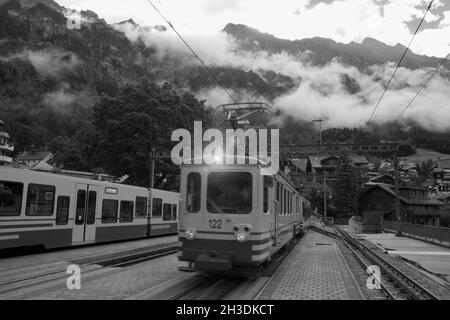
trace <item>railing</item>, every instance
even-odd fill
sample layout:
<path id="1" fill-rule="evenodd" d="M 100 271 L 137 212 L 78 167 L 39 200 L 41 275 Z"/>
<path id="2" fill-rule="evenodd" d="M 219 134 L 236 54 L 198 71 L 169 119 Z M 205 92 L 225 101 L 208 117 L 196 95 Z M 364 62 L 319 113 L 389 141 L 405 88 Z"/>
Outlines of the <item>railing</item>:
<path id="1" fill-rule="evenodd" d="M 440 245 L 450 246 L 450 228 L 437 227 L 422 225 L 413 224 L 390 221 L 383 221 L 383 229 L 387 231 L 394 232 L 400 232 L 405 235 L 427 241 L 442 244 Z"/>

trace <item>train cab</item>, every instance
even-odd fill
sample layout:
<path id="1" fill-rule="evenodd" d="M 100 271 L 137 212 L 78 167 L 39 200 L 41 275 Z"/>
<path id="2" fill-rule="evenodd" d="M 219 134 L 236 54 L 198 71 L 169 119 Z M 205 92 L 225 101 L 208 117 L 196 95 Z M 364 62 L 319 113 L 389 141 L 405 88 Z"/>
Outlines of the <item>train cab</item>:
<path id="1" fill-rule="evenodd" d="M 237 268 L 250 268 L 259 266 L 270 259 L 272 255 L 294 237 L 300 224 L 300 198 L 293 187 L 278 175 L 263 175 L 267 167 L 262 163 L 254 165 L 183 165 L 181 171 L 179 233 L 180 246 L 179 261 L 188 264 L 179 270 L 187 270 L 227 272 Z"/>

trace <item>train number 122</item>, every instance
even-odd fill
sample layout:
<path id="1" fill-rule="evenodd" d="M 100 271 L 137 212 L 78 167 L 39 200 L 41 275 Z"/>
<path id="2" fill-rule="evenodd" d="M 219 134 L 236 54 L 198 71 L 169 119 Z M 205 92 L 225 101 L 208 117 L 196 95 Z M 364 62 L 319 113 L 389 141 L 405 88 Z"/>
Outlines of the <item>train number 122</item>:
<path id="1" fill-rule="evenodd" d="M 211 229 L 222 229 L 222 220 L 214 219 L 210 220 L 209 221 L 209 225 Z"/>

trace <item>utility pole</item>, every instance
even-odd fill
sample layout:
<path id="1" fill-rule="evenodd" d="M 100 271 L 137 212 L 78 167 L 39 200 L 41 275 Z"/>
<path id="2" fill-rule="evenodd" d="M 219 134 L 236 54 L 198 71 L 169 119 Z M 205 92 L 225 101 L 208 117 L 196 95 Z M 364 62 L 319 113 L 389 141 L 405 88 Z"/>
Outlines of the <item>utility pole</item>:
<path id="1" fill-rule="evenodd" d="M 150 152 L 150 172 L 149 187 L 150 189 L 153 188 L 154 184 L 154 177 L 155 163 L 154 152 L 156 151 L 155 149 L 151 149 Z"/>
<path id="2" fill-rule="evenodd" d="M 314 123 L 318 123 L 319 125 L 319 136 L 320 154 L 321 154 L 323 150 L 322 128 L 322 122 L 326 121 L 320 117 L 316 119 L 313 119 L 312 122 Z M 323 173 L 323 184 L 324 204 L 324 218 L 328 217 L 327 216 L 327 200 L 326 181 L 326 176 L 325 178 L 326 172 L 324 168 Z"/>
<path id="3" fill-rule="evenodd" d="M 397 152 L 395 152 L 394 155 L 393 159 L 394 163 L 394 168 L 395 188 L 395 194 L 396 216 L 397 222 L 401 222 L 400 207 L 399 196 L 398 169 L 398 165 Z"/>
<path id="4" fill-rule="evenodd" d="M 327 218 L 327 198 L 326 181 L 325 172 L 324 170 L 323 180 L 324 196 L 324 218 Z"/>
<path id="5" fill-rule="evenodd" d="M 320 141 L 319 139 L 320 145 L 320 152 L 322 152 L 323 141 L 322 136 L 322 122 L 326 121 L 325 120 L 321 118 L 318 118 L 311 121 L 314 123 L 319 123 L 319 132 L 320 138 L 319 136 Z"/>

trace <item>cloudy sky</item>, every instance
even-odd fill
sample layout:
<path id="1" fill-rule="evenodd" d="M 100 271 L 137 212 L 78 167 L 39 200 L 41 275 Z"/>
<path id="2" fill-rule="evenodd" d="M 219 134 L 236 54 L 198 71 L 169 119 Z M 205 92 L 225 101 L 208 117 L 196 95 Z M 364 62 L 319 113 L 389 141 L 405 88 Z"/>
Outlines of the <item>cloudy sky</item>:
<path id="1" fill-rule="evenodd" d="M 393 45 L 398 43 L 407 44 L 413 31 L 417 26 L 430 0 L 264 0 L 151 0 L 163 12 L 180 32 L 185 35 L 202 34 L 213 34 L 222 29 L 228 22 L 245 24 L 281 38 L 298 39 L 318 36 L 331 38 L 337 41 L 347 43 L 353 41 L 360 42 L 366 37 L 372 37 Z M 55 0 L 68 8 L 93 10 L 111 23 L 133 18 L 137 23 L 144 25 L 165 24 L 146 0 Z M 446 55 L 450 48 L 450 0 L 435 0 L 433 6 L 420 33 L 414 42 L 412 48 L 417 53 L 442 57 Z"/>

